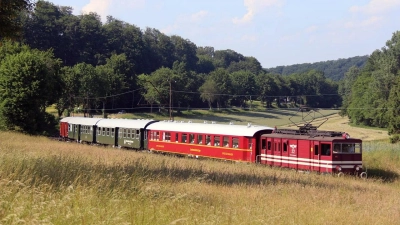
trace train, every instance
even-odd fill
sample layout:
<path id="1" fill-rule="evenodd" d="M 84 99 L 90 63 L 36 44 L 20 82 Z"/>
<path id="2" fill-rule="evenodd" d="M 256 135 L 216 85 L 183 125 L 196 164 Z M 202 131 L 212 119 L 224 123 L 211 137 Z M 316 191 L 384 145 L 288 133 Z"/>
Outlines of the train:
<path id="1" fill-rule="evenodd" d="M 143 119 L 113 119 L 78 117 L 66 117 L 60 120 L 60 138 L 66 140 L 124 148 L 176 154 L 195 157 L 210 158 L 242 162 L 255 163 L 304 171 L 342 175 L 351 174 L 365 178 L 367 174 L 363 167 L 362 160 L 362 140 L 350 137 L 347 133 L 343 132 L 317 130 L 313 125 L 307 124 L 296 129 L 279 129 L 275 127 L 262 126 L 249 124 L 245 125 L 223 124 L 212 122 L 197 123 L 178 121 L 163 121 Z"/>

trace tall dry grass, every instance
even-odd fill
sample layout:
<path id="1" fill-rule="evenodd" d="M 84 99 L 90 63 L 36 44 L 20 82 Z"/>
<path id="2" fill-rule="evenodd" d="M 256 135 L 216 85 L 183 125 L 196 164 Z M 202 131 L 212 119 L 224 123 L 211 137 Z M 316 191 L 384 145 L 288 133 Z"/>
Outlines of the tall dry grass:
<path id="1" fill-rule="evenodd" d="M 309 174 L 250 164 L 190 159 L 108 148 L 52 141 L 42 137 L 33 137 L 12 133 L 0 133 L 0 224 L 400 224 L 400 188 L 398 174 L 399 161 L 394 160 L 400 155 L 394 150 L 379 150 L 386 146 L 381 143 L 371 143 L 363 158 L 369 165 L 369 170 L 376 173 L 366 181 L 352 177 L 339 178 L 328 175 Z M 380 174 L 377 170 L 390 171 L 396 175 Z"/>

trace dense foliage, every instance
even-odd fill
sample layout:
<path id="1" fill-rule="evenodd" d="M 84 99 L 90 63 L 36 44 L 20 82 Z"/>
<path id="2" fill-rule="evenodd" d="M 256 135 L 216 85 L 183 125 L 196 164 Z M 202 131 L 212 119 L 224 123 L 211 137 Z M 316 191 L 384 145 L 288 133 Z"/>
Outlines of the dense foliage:
<path id="1" fill-rule="evenodd" d="M 308 63 L 298 64 L 286 66 L 280 66 L 266 69 L 267 72 L 284 75 L 289 75 L 295 73 L 302 73 L 311 70 L 315 70 L 323 72 L 327 78 L 337 81 L 341 80 L 349 69 L 354 66 L 361 68 L 364 66 L 369 56 L 357 56 L 352 58 L 333 60 L 325 61 L 313 63 Z"/>
<path id="2" fill-rule="evenodd" d="M 400 32 L 398 31 L 393 34 L 391 39 L 386 42 L 386 45 L 379 50 L 374 51 L 369 58 L 366 65 L 363 69 L 352 68 L 346 73 L 345 78 L 341 83 L 340 92 L 344 98 L 344 102 L 342 112 L 344 115 L 348 115 L 352 122 L 356 124 L 379 127 L 388 128 L 389 134 L 394 134 L 394 139 L 398 139 L 397 137 L 400 133 L 400 122 L 399 118 L 400 112 L 399 88 L 400 82 L 399 76 L 400 74 Z"/>
<path id="3" fill-rule="evenodd" d="M 51 95 L 52 99 L 39 98 L 33 107 L 42 113 L 43 107 L 55 102 L 59 116 L 83 109 L 84 114 L 101 113 L 113 113 L 123 110 L 133 112 L 171 109 L 176 111 L 194 108 L 203 108 L 248 107 L 253 100 L 261 100 L 266 107 L 298 107 L 302 105 L 324 108 L 339 107 L 341 103 L 341 97 L 338 93 L 338 82 L 328 79 L 322 70 L 306 70 L 285 76 L 264 71 L 256 58 L 243 55 L 232 50 L 215 50 L 212 46 L 199 47 L 189 40 L 176 35 L 168 36 L 155 29 L 149 28 L 142 30 L 136 26 L 108 16 L 105 23 L 102 22 L 100 16 L 94 13 L 73 16 L 71 7 L 59 6 L 39 0 L 33 9 L 20 11 L 18 19 L 23 27 L 23 35 L 19 41 L 26 45 L 20 45 L 20 49 L 28 49 L 25 58 L 8 51 L 4 45 L 0 51 L 4 60 L 1 80 L 11 79 L 10 66 L 14 67 L 15 79 L 23 79 L 30 88 L 37 86 L 29 86 L 29 76 L 35 76 L 36 68 L 43 70 L 38 76 L 58 75 L 61 86 L 46 87 L 54 81 L 46 77 L 47 84 L 37 87 L 46 89 L 46 94 Z M 26 70 L 25 74 L 16 74 L 30 61 L 31 70 Z M 17 106 L 13 104 L 13 108 L 2 107 L 3 115 L 6 115 L 5 109 L 17 110 Z M 13 123 L 20 128 L 27 129 L 23 124 Z M 2 94 L 4 99 L 16 97 Z M 30 59 L 36 55 L 38 59 Z M 356 61 L 354 66 L 360 66 Z M 43 93 L 41 88 L 37 93 Z M 24 118 L 32 116 L 27 114 Z"/>
<path id="4" fill-rule="evenodd" d="M 0 0 L 0 38 L 15 38 L 19 36 L 20 35 L 21 27 L 21 22 L 19 18 L 20 12 L 26 9 L 30 9 L 32 5 L 30 0 Z"/>
<path id="5" fill-rule="evenodd" d="M 49 128 L 54 127 L 54 117 L 45 112 L 46 107 L 50 104 L 54 103 L 61 95 L 62 80 L 59 73 L 61 64 L 59 60 L 54 58 L 53 53 L 33 50 L 26 46 L 22 46 L 8 42 L 3 42 L 0 51 L 0 128 L 12 130 L 16 129 L 31 133 L 35 133 L 39 131 L 50 131 Z"/>

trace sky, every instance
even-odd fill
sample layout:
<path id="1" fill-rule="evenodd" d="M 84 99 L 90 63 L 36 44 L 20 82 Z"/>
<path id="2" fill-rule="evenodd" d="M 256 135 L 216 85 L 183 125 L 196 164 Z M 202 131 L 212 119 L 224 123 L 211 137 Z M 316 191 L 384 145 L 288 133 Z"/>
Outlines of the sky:
<path id="1" fill-rule="evenodd" d="M 47 0 L 56 5 L 73 7 L 75 15 L 93 12 L 99 13 L 104 23 L 107 15 L 137 26 L 143 30 L 148 27 L 157 29 L 168 35 L 177 35 L 189 40 L 199 47 L 210 46 L 217 50 L 225 50 L 230 49 L 245 56 L 256 58 L 264 68 L 305 63 L 310 63 L 371 54 L 374 50 L 383 48 L 387 40 L 391 39 L 393 32 L 400 30 L 400 0 L 232 0 L 104 0 Z"/>

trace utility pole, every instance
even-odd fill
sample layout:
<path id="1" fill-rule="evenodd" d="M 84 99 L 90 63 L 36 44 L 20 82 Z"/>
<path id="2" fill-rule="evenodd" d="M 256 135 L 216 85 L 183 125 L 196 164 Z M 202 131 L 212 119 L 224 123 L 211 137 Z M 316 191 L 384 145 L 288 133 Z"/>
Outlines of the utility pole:
<path id="1" fill-rule="evenodd" d="M 172 82 L 170 78 L 169 82 L 170 86 L 170 97 L 169 95 L 170 99 L 169 98 L 170 102 L 169 100 L 169 106 L 170 118 L 168 119 L 172 120 L 172 112 L 171 108 L 172 102 L 172 86 L 171 82 Z"/>

